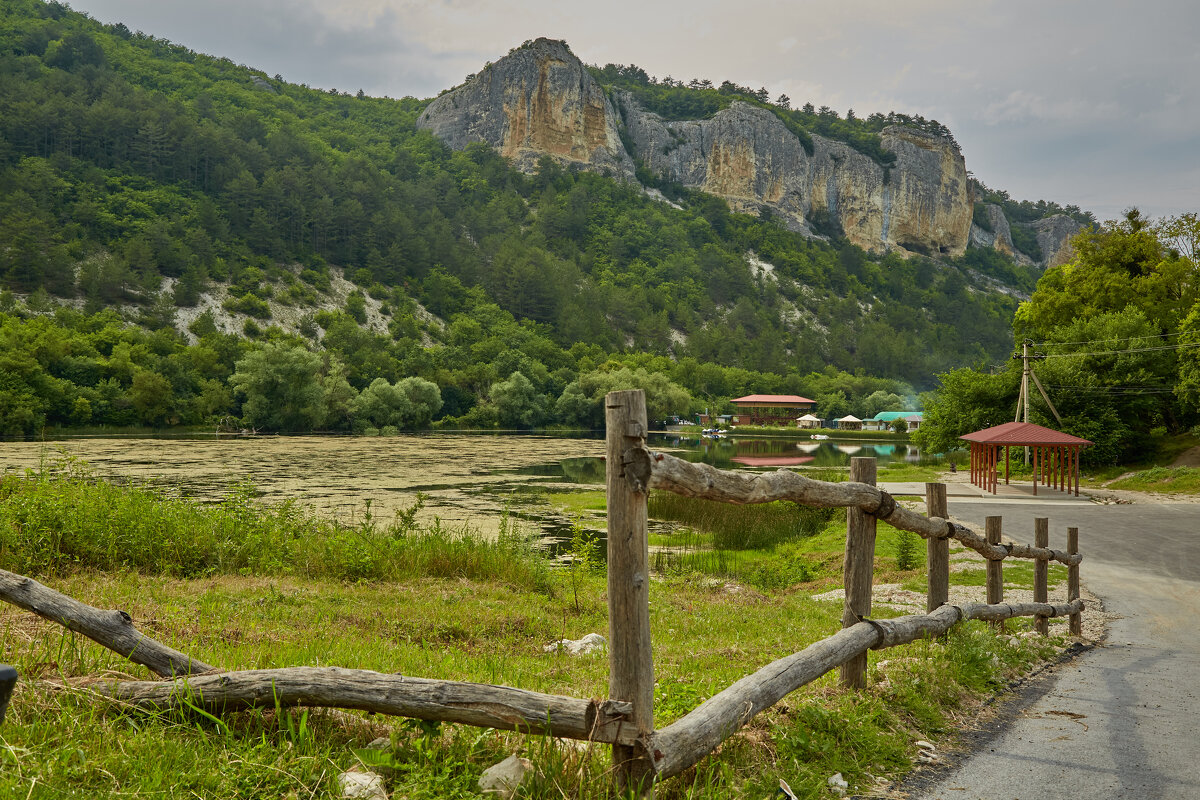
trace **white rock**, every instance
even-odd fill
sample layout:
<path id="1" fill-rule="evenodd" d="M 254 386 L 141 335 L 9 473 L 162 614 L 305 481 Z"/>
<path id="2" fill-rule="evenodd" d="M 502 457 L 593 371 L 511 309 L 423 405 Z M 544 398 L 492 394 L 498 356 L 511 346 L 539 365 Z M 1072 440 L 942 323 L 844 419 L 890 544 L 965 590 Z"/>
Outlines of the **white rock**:
<path id="1" fill-rule="evenodd" d="M 839 796 L 845 795 L 849 785 L 844 779 L 840 772 L 830 777 L 827 782 L 832 792 Z"/>
<path id="2" fill-rule="evenodd" d="M 370 742 L 367 746 L 368 749 L 372 749 L 385 750 L 390 748 L 391 744 L 389 737 L 378 737 Z"/>
<path id="3" fill-rule="evenodd" d="M 607 640 L 598 633 L 591 633 L 577 640 L 563 639 L 544 646 L 546 652 L 563 651 L 571 655 L 585 655 L 598 652 L 603 652 L 607 647 Z"/>
<path id="4" fill-rule="evenodd" d="M 936 746 L 932 743 L 928 741 L 924 740 L 919 740 L 914 743 L 919 748 L 925 750 L 936 751 Z"/>
<path id="5" fill-rule="evenodd" d="M 923 750 L 919 752 L 917 760 L 921 763 L 926 764 L 931 764 L 936 763 L 939 761 L 937 754 L 931 751 Z"/>
<path id="6" fill-rule="evenodd" d="M 343 798 L 370 800 L 389 800 L 383 785 L 383 778 L 378 774 L 371 772 L 348 771 L 338 776 L 337 781 L 338 790 Z"/>
<path id="7" fill-rule="evenodd" d="M 504 760 L 484 771 L 479 780 L 478 784 L 481 792 L 494 794 L 507 799 L 514 796 L 518 787 L 526 775 L 532 770 L 533 766 L 531 761 L 513 754 Z"/>

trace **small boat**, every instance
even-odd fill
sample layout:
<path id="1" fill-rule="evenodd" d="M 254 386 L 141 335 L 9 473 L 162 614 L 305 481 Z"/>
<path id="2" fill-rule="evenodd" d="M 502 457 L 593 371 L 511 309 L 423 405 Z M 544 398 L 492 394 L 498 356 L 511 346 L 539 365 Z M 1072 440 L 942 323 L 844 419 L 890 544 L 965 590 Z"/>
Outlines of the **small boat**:
<path id="1" fill-rule="evenodd" d="M 829 438 L 828 435 L 822 434 L 812 434 L 810 437 L 811 440 L 826 440 Z"/>

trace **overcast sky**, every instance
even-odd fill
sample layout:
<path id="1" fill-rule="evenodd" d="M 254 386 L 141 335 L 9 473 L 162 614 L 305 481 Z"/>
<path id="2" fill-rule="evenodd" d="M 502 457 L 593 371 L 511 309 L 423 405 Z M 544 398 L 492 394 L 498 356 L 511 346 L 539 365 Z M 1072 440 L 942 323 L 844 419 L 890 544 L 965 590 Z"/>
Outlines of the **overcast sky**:
<path id="1" fill-rule="evenodd" d="M 1153 216 L 1200 209 L 1200 4 L 1195 0 L 878 0 L 647 0 L 580 3 L 560 0 L 73 0 L 71 6 L 104 22 L 114 22 L 310 86 L 391 96 L 431 97 L 527 39 L 543 36 L 565 39 L 586 63 L 635 63 L 656 77 L 724 79 L 789 95 L 795 105 L 810 102 L 861 115 L 892 110 L 934 118 L 950 127 L 963 149 L 968 169 L 987 185 L 1007 190 L 1016 199 L 1045 199 L 1079 206 L 1109 220 L 1133 204 Z"/>

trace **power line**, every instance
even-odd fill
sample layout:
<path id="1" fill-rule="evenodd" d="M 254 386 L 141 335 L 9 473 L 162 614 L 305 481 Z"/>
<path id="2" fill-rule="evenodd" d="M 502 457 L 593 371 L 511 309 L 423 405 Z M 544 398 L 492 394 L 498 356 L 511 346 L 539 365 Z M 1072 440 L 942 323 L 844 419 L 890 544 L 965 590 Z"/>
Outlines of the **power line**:
<path id="1" fill-rule="evenodd" d="M 1075 345 L 1092 344 L 1110 342 L 1118 342 L 1165 338 L 1183 335 L 1184 331 L 1170 334 L 1158 334 L 1135 337 L 1102 339 L 1083 341 L 1061 342 L 1053 342 L 1049 341 L 1034 343 L 1034 346 L 1056 346 Z"/>
<path id="2" fill-rule="evenodd" d="M 1121 350 L 1113 350 L 1050 354 L 1045 354 L 1044 358 L 1078 357 L 1096 355 L 1114 355 L 1121 354 L 1153 352 L 1194 348 L 1200 347 L 1200 342 L 1195 343 L 1191 343 L 1172 345 L 1165 345 L 1153 347 L 1141 348 L 1133 348 Z"/>

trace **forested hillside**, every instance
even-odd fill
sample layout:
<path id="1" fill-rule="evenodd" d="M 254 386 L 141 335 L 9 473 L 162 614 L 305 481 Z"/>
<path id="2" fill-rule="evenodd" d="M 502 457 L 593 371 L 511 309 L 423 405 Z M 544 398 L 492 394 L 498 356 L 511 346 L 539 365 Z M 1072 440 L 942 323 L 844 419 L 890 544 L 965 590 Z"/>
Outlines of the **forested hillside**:
<path id="1" fill-rule="evenodd" d="M 312 90 L 115 25 L 104 26 L 57 3 L 10 0 L 0 8 L 0 334 L 3 338 L 0 434 L 30 434 L 44 425 L 207 423 L 227 417 L 278 429 L 421 424 L 431 418 L 462 417 L 464 424 L 594 423 L 596 394 L 626 364 L 671 380 L 672 414 L 750 391 L 826 392 L 852 402 L 880 389 L 900 394 L 929 383 L 934 373 L 1007 353 L 1015 299 L 995 285 L 1032 285 L 1029 277 L 992 252 L 973 250 L 956 262 L 869 256 L 851 245 L 805 239 L 770 218 L 732 214 L 721 199 L 675 188 L 673 205 L 653 199 L 637 186 L 544 163 L 536 175 L 522 175 L 484 146 L 455 153 L 413 125 L 425 102 Z M 249 355 L 268 346 L 289 352 L 302 384 L 322 387 L 289 419 L 256 419 L 254 392 Z M 431 412 L 369 413 L 359 394 L 382 379 L 392 387 L 389 408 L 429 405 Z M 840 370 L 878 376 L 878 380 L 835 378 Z M 439 403 L 414 381 L 433 383 Z"/>
<path id="2" fill-rule="evenodd" d="M 1200 221 L 1193 212 L 1151 221 L 1132 208 L 1123 219 L 1076 237 L 1074 262 L 1047 270 L 1029 301 L 1022 303 L 1014 320 L 1014 334 L 1019 341 L 1028 338 L 1041 358 L 1034 368 L 1062 420 L 1061 424 L 1043 399 L 1035 393 L 1030 402 L 1031 421 L 1083 437 L 1095 443 L 1082 452 L 1085 464 L 1126 464 L 1147 460 L 1169 436 L 1190 430 L 1193 437 L 1200 437 L 1200 237 Z M 1019 393 L 1021 361 L 1011 360 L 989 371 L 960 369 L 941 376 L 937 391 L 926 398 L 926 421 L 916 437 L 922 445 L 941 451 L 954 445 L 961 434 L 1012 420 Z"/>

